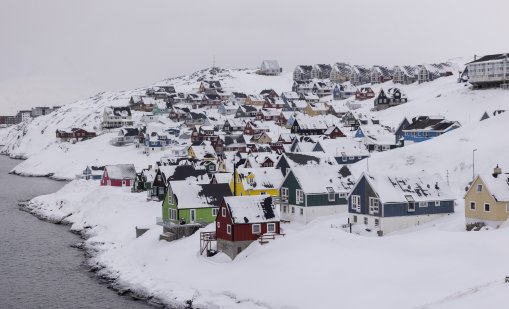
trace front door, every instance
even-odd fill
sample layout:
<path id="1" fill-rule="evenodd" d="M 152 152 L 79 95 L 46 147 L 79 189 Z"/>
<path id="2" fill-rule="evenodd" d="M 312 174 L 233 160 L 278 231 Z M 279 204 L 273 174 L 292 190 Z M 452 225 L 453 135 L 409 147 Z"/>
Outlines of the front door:
<path id="1" fill-rule="evenodd" d="M 196 210 L 194 209 L 190 209 L 190 223 L 194 223 L 196 220 Z"/>

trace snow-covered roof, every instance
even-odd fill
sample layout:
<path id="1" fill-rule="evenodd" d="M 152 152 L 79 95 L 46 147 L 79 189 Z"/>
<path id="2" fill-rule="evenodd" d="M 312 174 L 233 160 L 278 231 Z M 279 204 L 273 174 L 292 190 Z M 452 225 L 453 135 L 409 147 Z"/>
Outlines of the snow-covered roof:
<path id="1" fill-rule="evenodd" d="M 490 174 L 483 174 L 479 175 L 487 187 L 487 189 L 493 196 L 497 201 L 509 201 L 509 174 L 501 174 L 496 177 Z"/>
<path id="2" fill-rule="evenodd" d="M 271 222 L 278 222 L 280 218 L 278 207 L 273 204 L 272 197 L 265 195 L 260 195 L 256 196 L 230 196 L 223 198 L 229 210 L 233 223 L 240 224 Z"/>
<path id="3" fill-rule="evenodd" d="M 429 174 L 423 171 L 412 174 L 397 174 L 397 175 L 386 173 L 365 173 L 363 174 L 376 192 L 383 203 L 399 203 L 427 201 L 454 200 L 455 196 L 446 183 L 439 174 Z"/>
<path id="4" fill-rule="evenodd" d="M 280 171 L 274 168 L 261 168 L 256 167 L 252 168 L 238 168 L 237 172 L 242 182 L 243 186 L 245 190 L 257 190 L 278 189 L 283 179 L 283 177 Z M 254 176 L 254 181 L 249 181 L 247 180 L 250 175 Z"/>
<path id="5" fill-rule="evenodd" d="M 213 184 L 199 184 L 186 180 L 182 180 L 180 181 L 170 181 L 169 185 L 170 185 L 172 193 L 177 197 L 178 207 L 179 209 L 188 208 L 200 208 L 219 207 L 223 197 L 231 196 L 231 191 L 228 184 L 223 183 Z"/>
<path id="6" fill-rule="evenodd" d="M 294 174 L 302 189 L 307 194 L 318 194 L 330 192 L 328 188 L 331 188 L 334 192 L 345 193 L 349 193 L 356 183 L 356 177 L 353 176 L 347 166 L 333 165 L 332 166 L 326 165 L 322 165 L 320 166 L 301 166 L 292 168 L 291 171 Z"/>
<path id="7" fill-rule="evenodd" d="M 344 137 L 346 138 L 328 139 L 322 140 L 317 143 L 315 151 L 320 146 L 323 152 L 329 155 L 338 156 L 344 156 L 342 155 L 351 156 L 369 156 L 369 152 L 368 152 L 363 144 L 353 139 Z"/>
<path id="8" fill-rule="evenodd" d="M 134 165 L 135 164 L 118 164 L 114 165 L 109 165 L 105 166 L 105 169 L 110 179 L 135 179 L 136 175 L 136 171 Z"/>

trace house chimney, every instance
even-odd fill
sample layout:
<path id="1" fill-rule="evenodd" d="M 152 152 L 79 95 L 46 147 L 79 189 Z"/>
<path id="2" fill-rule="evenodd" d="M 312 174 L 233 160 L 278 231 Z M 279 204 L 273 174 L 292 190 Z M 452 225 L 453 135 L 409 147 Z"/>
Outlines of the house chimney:
<path id="1" fill-rule="evenodd" d="M 495 179 L 496 177 L 497 179 L 498 175 L 502 174 L 502 170 L 499 166 L 498 163 L 497 165 L 494 169 L 494 170 L 493 174 L 492 174 Z"/>
<path id="2" fill-rule="evenodd" d="M 474 61 L 478 60 L 477 59 L 477 55 L 474 55 Z"/>

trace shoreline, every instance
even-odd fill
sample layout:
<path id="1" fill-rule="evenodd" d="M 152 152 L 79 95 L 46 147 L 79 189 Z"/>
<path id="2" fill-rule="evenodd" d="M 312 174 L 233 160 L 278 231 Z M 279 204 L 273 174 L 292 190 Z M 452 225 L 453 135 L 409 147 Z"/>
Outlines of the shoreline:
<path id="1" fill-rule="evenodd" d="M 93 245 L 88 245 L 84 242 L 88 239 L 87 232 L 92 226 L 86 226 L 81 230 L 74 230 L 69 227 L 68 232 L 75 234 L 83 240 L 69 246 L 84 252 L 84 260 L 82 264 L 88 272 L 92 272 L 97 281 L 101 285 L 106 285 L 107 288 L 117 292 L 118 296 L 128 297 L 133 301 L 143 301 L 155 308 L 162 308 L 167 309 L 180 308 L 193 309 L 192 304 L 191 307 L 188 300 L 183 307 L 167 304 L 158 298 L 136 290 L 119 282 L 118 277 L 113 275 L 113 270 L 109 269 L 105 266 L 98 263 L 93 263 L 92 259 L 95 257 L 99 249 Z M 73 213 L 70 213 L 58 220 L 54 219 L 35 210 L 35 207 L 31 207 L 32 204 L 30 200 L 18 202 L 19 210 L 26 212 L 44 222 L 58 225 L 71 226 L 73 223 L 66 220 Z"/>

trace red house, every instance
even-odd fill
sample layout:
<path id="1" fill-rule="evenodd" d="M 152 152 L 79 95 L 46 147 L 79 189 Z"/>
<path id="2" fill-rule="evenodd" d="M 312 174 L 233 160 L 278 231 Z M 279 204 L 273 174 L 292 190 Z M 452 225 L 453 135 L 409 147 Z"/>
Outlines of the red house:
<path id="1" fill-rule="evenodd" d="M 363 88 L 357 89 L 357 91 L 355 93 L 355 98 L 358 100 L 363 100 L 370 99 L 375 97 L 375 94 L 371 87 L 364 87 Z"/>
<path id="2" fill-rule="evenodd" d="M 259 240 L 262 235 L 276 235 L 280 234 L 280 220 L 279 211 L 273 203 L 272 197 L 264 195 L 258 195 L 256 196 L 236 196 L 224 197 L 218 212 L 216 219 L 216 228 L 217 250 L 225 253 L 233 259 L 243 250 L 249 246 L 254 241 Z"/>
<path id="3" fill-rule="evenodd" d="M 107 186 L 128 187 L 132 186 L 137 173 L 133 164 L 118 164 L 116 165 L 109 165 L 105 166 L 101 180 L 101 186 Z"/>
<path id="4" fill-rule="evenodd" d="M 66 142 L 76 142 L 96 137 L 96 133 L 91 131 L 87 131 L 81 128 L 71 128 L 73 129 L 67 131 L 65 130 L 56 130 L 56 135 L 57 141 Z"/>
<path id="5" fill-rule="evenodd" d="M 336 126 L 331 126 L 333 127 L 329 127 L 324 133 L 324 135 L 328 136 L 330 139 L 334 139 L 340 137 L 346 137 L 346 135 Z"/>

